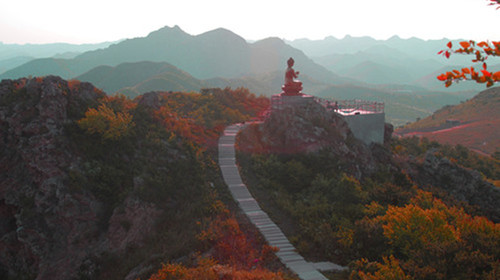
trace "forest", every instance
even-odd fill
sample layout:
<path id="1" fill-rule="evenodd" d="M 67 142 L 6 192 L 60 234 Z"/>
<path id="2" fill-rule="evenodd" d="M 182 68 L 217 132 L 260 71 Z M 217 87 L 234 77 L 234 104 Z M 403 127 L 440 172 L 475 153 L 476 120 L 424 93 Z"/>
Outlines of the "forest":
<path id="1" fill-rule="evenodd" d="M 479 170 L 485 179 L 498 184 L 500 166 L 498 160 L 478 155 L 464 147 L 445 145 L 414 137 L 398 139 L 393 138 L 386 152 L 398 160 L 381 164 L 374 173 L 361 178 L 344 171 L 349 162 L 328 149 L 312 154 L 240 153 L 238 158 L 253 194 L 264 203 L 264 207 L 279 224 L 286 224 L 283 230 L 301 253 L 313 260 L 328 260 L 349 266 L 349 271 L 333 275 L 331 279 L 497 279 L 499 274 L 500 240 L 500 225 L 483 216 L 475 208 L 438 188 L 424 188 L 418 185 L 403 168 L 410 158 L 422 162 L 426 153 L 431 151 L 438 157 L 448 159 L 457 165 L 470 169 Z"/>

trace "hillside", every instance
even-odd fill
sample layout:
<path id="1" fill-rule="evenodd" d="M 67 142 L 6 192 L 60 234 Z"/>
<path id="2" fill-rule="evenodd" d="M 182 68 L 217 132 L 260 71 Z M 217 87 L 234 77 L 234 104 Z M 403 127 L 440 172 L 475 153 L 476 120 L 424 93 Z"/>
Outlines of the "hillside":
<path id="1" fill-rule="evenodd" d="M 0 86 L 0 279 L 146 279 L 161 267 L 161 263 L 174 263 L 179 268 L 199 264 L 200 268 L 227 270 L 241 274 L 261 273 L 281 280 L 281 266 L 274 261 L 271 248 L 263 248 L 263 242 L 244 222 L 236 219 L 222 200 L 226 191 L 215 163 L 215 143 L 225 125 L 250 119 L 268 106 L 268 99 L 256 96 L 244 90 L 213 90 L 209 94 L 169 92 L 146 93 L 133 100 L 118 96 L 107 96 L 91 84 L 50 76 L 43 78 L 3 80 Z M 238 250 L 233 253 L 242 257 L 236 261 L 225 257 L 228 239 L 238 240 Z M 263 260 L 255 271 L 247 267 L 247 258 Z M 202 252 L 207 260 L 200 259 L 198 252 Z M 225 229 L 216 227 L 225 223 Z"/>
<path id="2" fill-rule="evenodd" d="M 397 130 L 396 133 L 402 136 L 411 136 L 416 135 L 428 138 L 442 143 L 446 143 L 454 145 L 459 144 L 486 154 L 492 154 L 499 152 L 500 142 L 500 113 L 498 109 L 500 106 L 500 87 L 495 87 L 483 91 L 471 99 L 454 106 L 445 106 L 430 116 L 421 120 L 407 125 Z"/>
<path id="3" fill-rule="evenodd" d="M 237 137 L 237 161 L 244 182 L 261 207 L 282 230 L 300 254 L 309 260 L 327 260 L 349 266 L 349 271 L 332 275 L 332 279 L 493 279 L 497 276 L 496 261 L 499 257 L 500 211 L 496 205 L 500 195 L 500 189 L 484 179 L 500 180 L 500 165 L 498 161 L 477 155 L 462 147 L 448 147 L 415 138 L 399 140 L 386 137 L 384 145 L 365 145 L 354 138 L 344 120 L 337 115 L 313 104 L 307 104 L 274 111 L 264 122 L 247 126 Z"/>

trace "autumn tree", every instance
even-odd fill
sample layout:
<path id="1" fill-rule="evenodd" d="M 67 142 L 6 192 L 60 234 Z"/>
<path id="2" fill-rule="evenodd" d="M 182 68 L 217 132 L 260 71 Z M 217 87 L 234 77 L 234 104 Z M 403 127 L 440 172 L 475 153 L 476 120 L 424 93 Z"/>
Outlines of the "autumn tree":
<path id="1" fill-rule="evenodd" d="M 480 69 L 476 69 L 472 66 L 463 68 L 459 70 L 455 69 L 439 75 L 437 79 L 445 83 L 445 86 L 448 87 L 452 85 L 452 83 L 464 80 L 472 80 L 478 83 L 486 84 L 487 87 L 491 87 L 496 83 L 500 82 L 500 71 L 494 72 L 494 73 L 487 70 L 487 60 L 489 56 L 500 57 L 500 41 L 483 41 L 477 42 L 473 40 L 460 42 L 458 47 L 455 49 L 451 41 L 447 45 L 447 49 L 441 51 L 437 54 L 441 54 L 447 58 L 450 58 L 451 54 L 462 54 L 475 56 L 473 57 L 472 62 L 481 64 Z M 500 9 L 500 0 L 488 0 L 490 6 L 497 6 L 497 9 Z"/>
<path id="2" fill-rule="evenodd" d="M 134 124 L 132 117 L 128 112 L 116 112 L 106 104 L 101 104 L 97 109 L 93 108 L 88 109 L 84 118 L 78 121 L 78 125 L 88 133 L 101 135 L 104 140 L 117 140 L 124 136 L 129 135 Z"/>
<path id="3" fill-rule="evenodd" d="M 362 279 L 404 279 L 387 277 L 373 278 L 377 275 L 408 275 L 415 279 L 497 279 L 499 252 L 500 224 L 496 224 L 483 217 L 473 217 L 460 208 L 448 206 L 428 192 L 419 191 L 418 195 L 411 200 L 409 204 L 402 207 L 394 206 L 389 206 L 385 214 L 371 219 L 376 224 L 381 225 L 383 234 L 389 247 L 387 252 L 390 258 L 384 258 L 384 263 L 360 261 L 353 274 Z"/>

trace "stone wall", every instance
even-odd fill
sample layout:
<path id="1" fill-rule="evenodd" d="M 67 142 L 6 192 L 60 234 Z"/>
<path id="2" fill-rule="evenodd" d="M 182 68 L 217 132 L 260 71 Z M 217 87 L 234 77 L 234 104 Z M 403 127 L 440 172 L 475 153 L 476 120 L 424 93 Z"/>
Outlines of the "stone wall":
<path id="1" fill-rule="evenodd" d="M 362 141 L 366 144 L 377 143 L 383 144 L 384 140 L 385 120 L 385 113 L 375 113 L 373 114 L 366 114 L 350 115 L 344 116 L 344 118 L 348 124 L 350 129 L 356 138 Z"/>

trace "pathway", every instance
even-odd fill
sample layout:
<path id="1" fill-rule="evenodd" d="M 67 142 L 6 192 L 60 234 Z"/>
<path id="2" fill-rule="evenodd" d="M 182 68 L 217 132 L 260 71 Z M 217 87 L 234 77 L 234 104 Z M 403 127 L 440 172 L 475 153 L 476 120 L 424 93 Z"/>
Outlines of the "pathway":
<path id="1" fill-rule="evenodd" d="M 233 197 L 240 207 L 250 220 L 259 230 L 267 241 L 269 245 L 279 248 L 279 250 L 276 254 L 284 265 L 299 276 L 300 279 L 307 280 L 327 280 L 327 278 L 318 271 L 320 270 L 324 271 L 331 270 L 342 270 L 345 268 L 329 262 L 313 263 L 308 262 L 300 255 L 296 251 L 294 247 L 279 228 L 260 207 L 258 203 L 252 196 L 242 181 L 236 164 L 234 143 L 236 135 L 242 126 L 238 125 L 231 125 L 226 128 L 224 135 L 219 138 L 219 165 L 225 182 L 228 186 Z"/>

